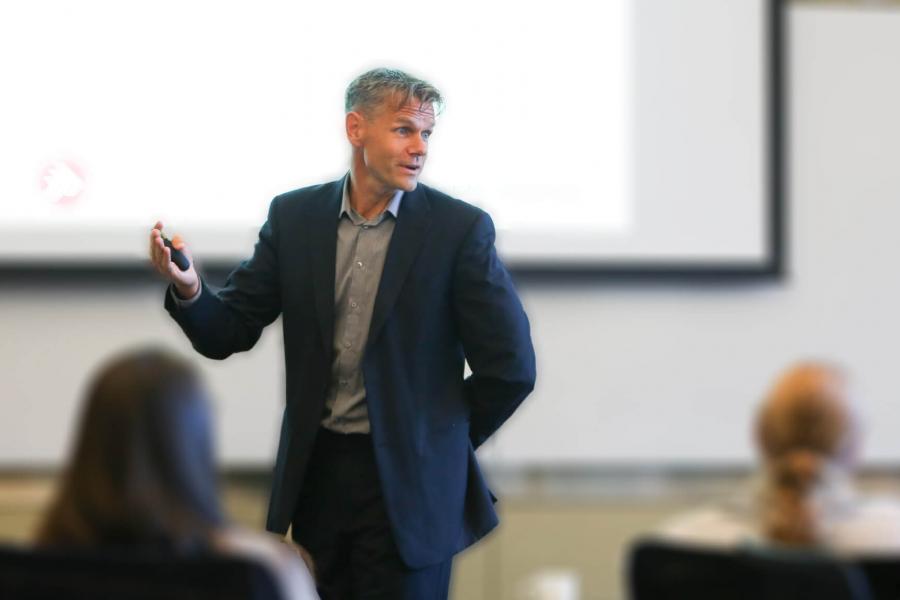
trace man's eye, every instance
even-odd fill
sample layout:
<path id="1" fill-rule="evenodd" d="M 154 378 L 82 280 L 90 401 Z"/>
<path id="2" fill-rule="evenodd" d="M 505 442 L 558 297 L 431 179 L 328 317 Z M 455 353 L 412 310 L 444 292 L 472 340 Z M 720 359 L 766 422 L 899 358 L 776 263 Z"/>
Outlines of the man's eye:
<path id="1" fill-rule="evenodd" d="M 408 128 L 404 127 L 399 127 L 401 128 L 397 128 L 395 131 L 403 135 L 405 135 L 409 132 Z"/>
<path id="2" fill-rule="evenodd" d="M 426 140 L 427 140 L 430 138 L 431 134 L 431 132 L 426 131 L 422 133 L 423 138 Z"/>

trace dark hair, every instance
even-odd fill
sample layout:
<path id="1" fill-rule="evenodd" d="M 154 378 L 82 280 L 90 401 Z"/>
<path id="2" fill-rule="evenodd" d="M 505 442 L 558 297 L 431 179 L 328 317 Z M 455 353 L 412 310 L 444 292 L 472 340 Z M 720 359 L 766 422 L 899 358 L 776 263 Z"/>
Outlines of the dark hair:
<path id="1" fill-rule="evenodd" d="M 225 523 L 218 499 L 208 399 L 195 370 L 184 360 L 164 351 L 150 348 L 121 355 L 103 366 L 90 384 L 75 441 L 73 453 L 56 496 L 40 528 L 37 541 L 40 545 L 115 546 L 154 546 L 169 550 L 188 550 L 208 545 L 211 532 Z"/>
<path id="2" fill-rule="evenodd" d="M 357 110 L 369 115 L 387 98 L 395 94 L 399 94 L 398 106 L 404 106 L 411 98 L 415 98 L 422 103 L 431 103 L 435 105 L 435 113 L 443 104 L 443 99 L 439 91 L 432 85 L 425 81 L 414 77 L 400 70 L 384 68 L 377 68 L 366 72 L 354 79 L 347 88 L 345 96 L 345 109 L 347 113 Z"/>

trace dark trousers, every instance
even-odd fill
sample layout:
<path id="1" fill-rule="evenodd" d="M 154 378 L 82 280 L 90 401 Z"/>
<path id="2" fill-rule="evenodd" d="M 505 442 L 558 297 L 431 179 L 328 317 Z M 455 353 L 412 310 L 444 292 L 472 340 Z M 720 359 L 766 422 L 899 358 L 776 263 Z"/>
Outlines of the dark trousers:
<path id="1" fill-rule="evenodd" d="M 452 559 L 421 569 L 410 569 L 403 563 L 393 538 L 383 499 L 370 436 L 361 434 L 338 434 L 325 429 L 319 429 L 292 523 L 292 538 L 312 555 L 315 565 L 318 589 L 323 600 L 351 599 L 430 600 L 445 600 L 448 595 Z"/>

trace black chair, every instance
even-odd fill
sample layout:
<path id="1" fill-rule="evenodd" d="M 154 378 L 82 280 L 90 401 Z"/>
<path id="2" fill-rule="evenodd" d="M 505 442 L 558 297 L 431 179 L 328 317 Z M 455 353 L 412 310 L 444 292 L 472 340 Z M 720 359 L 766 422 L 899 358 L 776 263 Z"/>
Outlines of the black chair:
<path id="1" fill-rule="evenodd" d="M 866 576 L 858 565 L 844 563 L 826 556 L 796 551 L 777 551 L 757 549 L 723 550 L 674 544 L 652 539 L 646 539 L 635 543 L 630 554 L 627 574 L 630 600 L 872 600 Z"/>
<path id="2" fill-rule="evenodd" d="M 874 556 L 855 559 L 854 563 L 864 574 L 868 582 L 872 600 L 900 600 L 900 556 Z"/>
<path id="3" fill-rule="evenodd" d="M 273 575 L 262 565 L 240 558 L 206 555 L 187 558 L 156 554 L 127 552 L 84 552 L 33 550 L 6 546 L 0 548 L 0 598 L 20 600 L 81 599 L 90 600 L 279 600 L 281 596 Z"/>

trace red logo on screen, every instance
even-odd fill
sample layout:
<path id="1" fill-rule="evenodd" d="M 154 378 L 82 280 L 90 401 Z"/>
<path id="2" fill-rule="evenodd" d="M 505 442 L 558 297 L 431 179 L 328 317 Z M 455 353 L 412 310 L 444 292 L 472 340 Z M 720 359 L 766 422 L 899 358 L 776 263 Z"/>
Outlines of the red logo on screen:
<path id="1" fill-rule="evenodd" d="M 38 185 L 42 195 L 48 202 L 63 205 L 75 203 L 81 196 L 86 187 L 86 180 L 83 169 L 77 164 L 70 160 L 56 160 L 47 164 L 40 172 Z"/>

